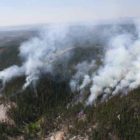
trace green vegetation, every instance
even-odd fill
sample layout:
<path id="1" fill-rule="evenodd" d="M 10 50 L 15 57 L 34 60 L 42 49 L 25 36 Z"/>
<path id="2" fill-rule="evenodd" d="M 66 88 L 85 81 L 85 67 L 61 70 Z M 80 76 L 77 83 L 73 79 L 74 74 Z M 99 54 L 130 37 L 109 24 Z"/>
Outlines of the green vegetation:
<path id="1" fill-rule="evenodd" d="M 37 90 L 36 94 L 31 86 L 25 91 L 20 90 L 25 80 L 25 77 L 21 77 L 14 79 L 10 82 L 7 85 L 3 92 L 3 98 L 1 99 L 1 103 L 15 102 L 16 106 L 14 106 L 9 110 L 8 114 L 14 121 L 16 125 L 12 125 L 3 123 L 0 124 L 0 140 L 7 140 L 11 138 L 16 139 L 17 136 L 24 136 L 25 140 L 40 140 L 47 136 L 52 132 L 58 131 L 65 127 L 67 128 L 68 140 L 70 139 L 70 137 L 79 135 L 84 137 L 89 136 L 89 140 L 140 140 L 140 88 L 130 92 L 128 95 L 121 97 L 119 95 L 112 98 L 108 102 L 99 103 L 95 106 L 86 106 L 82 103 L 75 104 L 74 98 L 79 93 L 71 93 L 67 83 L 69 81 L 64 80 L 57 82 L 51 77 L 47 76 L 45 77 L 43 76 L 38 83 Z M 20 60 L 18 60 L 18 45 L 13 44 L 5 49 L 5 53 L 0 54 L 0 69 L 6 68 L 8 66 L 12 64 L 20 64 Z M 80 54 L 83 55 L 92 55 L 92 52 L 85 52 L 88 54 Z M 73 59 L 78 61 L 78 57 Z"/>
<path id="2" fill-rule="evenodd" d="M 105 139 L 105 140 L 112 139 L 129 140 L 133 139 L 134 140 L 138 140 L 140 137 L 140 90 L 138 89 L 130 93 L 126 96 L 121 97 L 119 96 L 114 97 L 107 102 L 99 103 L 96 107 L 92 106 L 84 107 L 83 103 L 79 103 L 75 105 L 70 104 L 73 100 L 73 96 L 69 91 L 67 86 L 65 82 L 59 83 L 55 83 L 54 81 L 46 80 L 48 78 L 43 78 L 40 82 L 38 88 L 38 95 L 36 96 L 31 89 L 28 89 L 24 92 L 13 97 L 7 98 L 7 96 L 5 100 L 9 100 L 14 101 L 17 105 L 17 107 L 12 108 L 9 113 L 10 117 L 15 121 L 16 125 L 14 128 L 5 124 L 1 124 L 1 128 L 0 131 L 1 137 L 22 135 L 28 140 L 36 138 L 40 139 L 46 136 L 52 132 L 61 129 L 63 125 L 68 127 L 68 134 L 71 136 L 80 135 L 84 137 L 88 135 L 90 139 L 100 140 Z"/>

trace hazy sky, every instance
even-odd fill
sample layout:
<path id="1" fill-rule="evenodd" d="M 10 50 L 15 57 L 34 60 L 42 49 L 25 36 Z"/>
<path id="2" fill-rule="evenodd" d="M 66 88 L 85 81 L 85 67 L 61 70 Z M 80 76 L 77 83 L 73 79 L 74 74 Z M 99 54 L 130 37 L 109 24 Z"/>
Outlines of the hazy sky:
<path id="1" fill-rule="evenodd" d="M 107 19 L 117 18 L 124 17 L 140 17 L 140 0 L 0 0 L 0 26 L 15 25 L 33 24 L 40 23 L 61 22 L 74 22 L 89 21 L 87 22 Z"/>

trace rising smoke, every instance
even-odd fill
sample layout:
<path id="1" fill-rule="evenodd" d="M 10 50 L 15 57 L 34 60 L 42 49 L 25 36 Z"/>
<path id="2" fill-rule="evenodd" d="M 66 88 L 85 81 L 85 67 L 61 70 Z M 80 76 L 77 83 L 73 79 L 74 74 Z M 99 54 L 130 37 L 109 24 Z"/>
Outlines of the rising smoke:
<path id="1" fill-rule="evenodd" d="M 113 25 L 108 24 L 104 25 L 83 25 L 77 26 L 59 25 L 55 25 L 43 27 L 39 33 L 39 37 L 34 37 L 25 42 L 22 43 L 19 49 L 20 51 L 19 55 L 22 60 L 22 65 L 20 66 L 14 65 L 0 72 L 0 78 L 2 81 L 4 87 L 6 83 L 15 78 L 21 76 L 25 76 L 26 80 L 23 86 L 23 90 L 32 84 L 35 88 L 38 80 L 39 80 L 41 75 L 48 73 L 52 75 L 60 74 L 60 77 L 64 77 L 69 79 L 69 84 L 71 88 L 72 92 L 78 91 L 82 94 L 84 94 L 84 91 L 87 86 L 90 94 L 87 100 L 87 104 L 95 103 L 99 96 L 103 101 L 121 92 L 125 94 L 129 91 L 136 88 L 140 85 L 140 43 L 140 36 L 138 28 L 138 25 L 131 23 L 120 23 Z"/>
<path id="2" fill-rule="evenodd" d="M 79 28 L 75 27 L 71 27 L 67 25 L 52 25 L 45 27 L 44 26 L 41 30 L 40 28 L 39 37 L 34 37 L 25 42 L 22 43 L 19 49 L 20 52 L 19 55 L 22 60 L 22 64 L 21 66 L 17 66 L 15 65 L 5 69 L 4 70 L 0 72 L 0 79 L 3 81 L 4 85 L 11 80 L 16 77 L 24 75 L 26 77 L 26 81 L 24 85 L 23 84 L 23 89 L 26 89 L 31 83 L 34 84 L 39 80 L 40 75 L 46 73 L 50 72 L 53 76 L 58 70 L 53 66 L 56 62 L 63 63 L 67 63 L 72 53 L 71 53 L 75 48 L 79 48 L 85 46 L 87 41 L 90 46 L 91 42 L 92 42 L 90 36 L 93 33 L 89 30 L 92 28 L 83 27 L 79 27 L 83 30 L 79 30 Z"/>

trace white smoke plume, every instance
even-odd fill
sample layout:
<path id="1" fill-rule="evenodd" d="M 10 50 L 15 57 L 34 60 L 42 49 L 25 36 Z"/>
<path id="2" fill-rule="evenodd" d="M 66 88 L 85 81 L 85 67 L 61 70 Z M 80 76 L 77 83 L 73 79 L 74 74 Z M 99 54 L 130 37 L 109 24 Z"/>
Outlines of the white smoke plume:
<path id="1" fill-rule="evenodd" d="M 22 44 L 21 43 L 20 50 L 20 54 L 19 54 L 23 61 L 22 66 L 17 66 L 15 65 L 8 68 L 0 72 L 0 78 L 5 86 L 5 83 L 16 77 L 24 75 L 26 76 L 26 82 L 23 87 L 24 89 L 30 85 L 33 81 L 35 83 L 39 78 L 40 75 L 42 71 L 47 71 L 49 66 L 50 61 L 54 61 L 57 54 L 58 53 L 64 49 L 65 39 L 64 40 L 66 33 L 66 29 L 63 27 L 62 29 L 59 25 L 59 27 L 55 27 L 53 26 L 48 29 L 44 29 L 45 31 L 47 30 L 47 35 L 46 32 L 41 32 L 40 36 L 39 37 L 35 37 L 28 41 Z M 56 43 L 59 41 L 64 43 L 64 44 L 56 47 Z"/>
<path id="2" fill-rule="evenodd" d="M 15 77 L 16 77 L 20 76 L 24 74 L 24 67 L 21 67 L 14 65 L 0 72 L 0 77 L 2 80 L 4 86 L 5 84 L 5 83 L 11 80 Z"/>
<path id="3" fill-rule="evenodd" d="M 100 67 L 94 76 L 92 76 L 92 85 L 90 89 L 90 95 L 88 99 L 87 104 L 91 104 L 94 103 L 99 96 L 104 100 L 119 93 L 120 92 L 124 93 L 124 94 L 131 90 L 132 90 L 140 86 L 140 39 L 139 37 L 134 39 L 131 34 L 121 34 L 117 36 L 112 38 L 109 43 L 107 49 L 105 53 L 105 57 L 103 62 L 103 66 Z"/>
<path id="4" fill-rule="evenodd" d="M 72 71 L 70 77 L 70 86 L 73 92 L 77 91 L 84 94 L 84 91 L 88 86 L 90 94 L 87 100 L 87 104 L 91 104 L 95 103 L 99 96 L 100 100 L 105 100 L 121 92 L 125 94 L 129 91 L 134 89 L 140 86 L 140 33 L 139 29 L 136 25 L 132 24 L 127 25 L 123 24 L 119 25 L 93 26 L 81 26 L 80 28 L 68 26 L 63 26 L 59 25 L 55 26 L 49 26 L 42 29 L 38 37 L 31 38 L 27 41 L 22 43 L 20 47 L 20 53 L 19 55 L 22 60 L 21 66 L 14 65 L 0 72 L 0 78 L 3 84 L 4 85 L 11 80 L 19 76 L 25 76 L 26 80 L 22 88 L 25 89 L 32 84 L 35 89 L 37 82 L 42 74 L 50 73 L 53 75 L 57 72 L 59 68 L 54 67 L 56 62 L 63 63 L 68 66 L 60 68 L 65 72 L 61 72 L 61 76 L 67 72 Z M 85 56 L 79 55 L 77 51 L 84 51 Z M 83 58 L 78 60 L 77 57 Z M 69 63 L 70 61 L 74 61 L 73 63 Z"/>
<path id="5" fill-rule="evenodd" d="M 53 63 L 60 60 L 67 61 L 67 60 L 70 56 L 70 52 L 76 48 L 75 44 L 77 44 L 80 46 L 83 46 L 78 44 L 83 44 L 88 40 L 89 44 L 91 40 L 92 39 L 88 39 L 89 36 L 89 32 L 91 35 L 90 29 L 86 27 L 84 28 L 80 31 L 77 30 L 77 28 L 72 28 L 68 26 L 70 25 L 49 25 L 46 27 L 42 28 L 38 37 L 34 37 L 25 42 L 22 43 L 20 47 L 20 53 L 19 55 L 22 60 L 22 64 L 21 66 L 17 66 L 15 65 L 8 68 L 0 72 L 0 78 L 2 82 L 4 85 L 11 80 L 19 76 L 24 76 L 26 77 L 26 81 L 24 85 L 23 84 L 23 89 L 25 89 L 31 84 L 35 87 L 38 80 L 41 74 L 44 73 L 50 72 L 51 73 L 55 73 L 56 70 L 53 69 Z M 84 37 L 87 36 L 87 38 Z M 82 30 L 85 29 L 87 30 Z"/>
<path id="6" fill-rule="evenodd" d="M 78 63 L 75 67 L 76 73 L 72 76 L 72 80 L 70 82 L 70 86 L 73 92 L 76 91 L 80 91 L 88 85 L 91 81 L 90 76 L 89 77 L 90 72 L 94 70 L 96 68 L 96 64 L 95 60 L 93 60 L 90 62 L 84 61 L 80 63 Z"/>

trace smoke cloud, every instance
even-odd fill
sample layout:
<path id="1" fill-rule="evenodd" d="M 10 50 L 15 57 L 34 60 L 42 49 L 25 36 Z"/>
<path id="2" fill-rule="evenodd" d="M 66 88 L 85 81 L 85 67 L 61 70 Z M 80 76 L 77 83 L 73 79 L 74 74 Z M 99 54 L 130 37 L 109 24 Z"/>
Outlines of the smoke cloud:
<path id="1" fill-rule="evenodd" d="M 78 91 L 80 94 L 84 94 L 85 89 L 89 91 L 89 96 L 87 100 L 87 105 L 91 104 L 96 103 L 96 100 L 100 98 L 103 101 L 121 92 L 121 93 L 125 94 L 129 91 L 134 89 L 140 86 L 140 34 L 138 25 L 131 23 L 120 23 L 116 24 L 97 25 L 99 26 L 91 25 L 77 26 L 59 25 L 55 25 L 44 27 L 41 30 L 38 37 L 34 37 L 25 42 L 22 43 L 19 49 L 19 56 L 22 60 L 21 66 L 14 65 L 0 72 L 0 78 L 4 86 L 10 81 L 14 78 L 21 76 L 25 76 L 25 82 L 23 86 L 23 90 L 32 84 L 35 89 L 37 82 L 42 74 L 46 74 L 48 73 L 54 76 L 59 73 L 60 77 L 64 75 L 68 78 L 69 84 L 71 88 L 72 92 Z M 60 74 L 58 71 L 61 70 Z"/>
<path id="2" fill-rule="evenodd" d="M 19 56 L 22 60 L 22 65 L 20 66 L 15 65 L 5 69 L 4 70 L 0 72 L 0 78 L 2 81 L 4 85 L 11 80 L 19 76 L 25 76 L 26 78 L 25 84 L 23 85 L 23 89 L 26 89 L 31 83 L 35 86 L 37 81 L 38 81 L 41 74 L 50 73 L 53 75 L 57 72 L 57 68 L 56 70 L 53 65 L 57 62 L 62 63 L 65 61 L 65 63 L 68 61 L 71 55 L 70 53 L 76 48 L 81 47 L 82 47 L 87 44 L 86 43 L 87 41 L 90 45 L 92 43 L 89 33 L 91 34 L 93 33 L 89 30 L 92 28 L 82 27 L 80 28 L 83 30 L 79 30 L 79 28 L 70 26 L 68 25 L 48 25 L 47 27 L 43 27 L 40 31 L 38 37 L 34 37 L 32 38 L 28 41 L 22 43 L 19 49 L 19 52 L 20 50 Z"/>
<path id="3" fill-rule="evenodd" d="M 92 84 L 90 88 L 90 95 L 88 99 L 87 104 L 91 104 L 95 102 L 98 98 L 99 97 L 103 100 L 105 100 L 121 92 L 125 94 L 129 91 L 139 87 L 140 83 L 140 71 L 139 73 L 140 67 L 140 55 L 139 57 L 140 51 L 140 43 L 139 32 L 137 36 L 131 33 L 131 32 L 129 33 L 121 33 L 118 35 L 114 36 L 109 40 L 107 49 L 106 49 L 104 58 L 103 63 L 97 71 L 92 74 Z"/>

